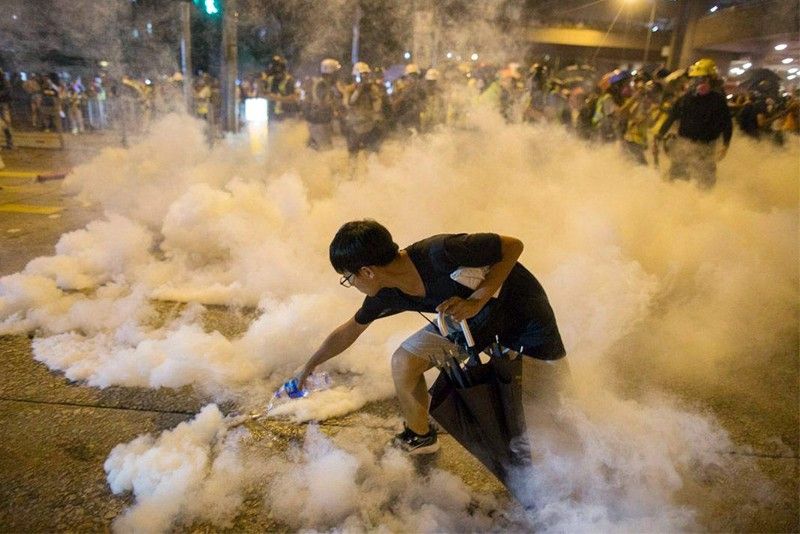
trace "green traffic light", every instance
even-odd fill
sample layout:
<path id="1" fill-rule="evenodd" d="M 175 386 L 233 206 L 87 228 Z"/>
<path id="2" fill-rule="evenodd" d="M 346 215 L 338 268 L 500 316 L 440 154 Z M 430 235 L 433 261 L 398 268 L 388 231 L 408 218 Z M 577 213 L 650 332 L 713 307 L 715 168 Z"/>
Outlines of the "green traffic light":
<path id="1" fill-rule="evenodd" d="M 212 15 L 217 14 L 219 13 L 219 9 L 217 5 L 217 0 L 205 0 L 205 9 L 207 14 Z"/>
<path id="2" fill-rule="evenodd" d="M 195 4 L 202 7 L 207 15 L 216 15 L 220 13 L 220 4 L 221 0 L 194 0 Z"/>

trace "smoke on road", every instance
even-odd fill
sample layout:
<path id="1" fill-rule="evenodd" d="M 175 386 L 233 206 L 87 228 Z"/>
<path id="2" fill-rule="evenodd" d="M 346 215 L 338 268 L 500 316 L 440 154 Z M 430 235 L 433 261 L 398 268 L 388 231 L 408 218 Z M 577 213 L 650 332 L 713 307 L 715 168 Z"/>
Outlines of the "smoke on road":
<path id="1" fill-rule="evenodd" d="M 475 115 L 471 127 L 390 144 L 351 173 L 344 150 L 321 155 L 305 148 L 303 127 L 287 125 L 265 154 L 253 154 L 247 141 L 233 138 L 208 151 L 198 121 L 173 115 L 154 125 L 150 135 L 128 150 L 109 149 L 72 172 L 65 184 L 67 190 L 106 209 L 105 217 L 61 238 L 53 256 L 32 260 L 23 272 L 0 278 L 0 333 L 37 332 L 33 348 L 38 361 L 92 386 L 196 387 L 215 401 L 234 399 L 246 409 L 264 406 L 277 385 L 303 363 L 329 330 L 352 316 L 362 297 L 339 286 L 326 257 L 329 240 L 344 221 L 369 217 L 385 223 L 401 246 L 435 233 L 489 231 L 520 237 L 526 245 L 521 261 L 539 278 L 551 299 L 569 355 L 576 391 L 551 430 L 540 430 L 534 441 L 538 474 L 525 482 L 538 505 L 535 511 L 510 519 L 545 530 L 672 530 L 692 527 L 696 514 L 677 494 L 690 475 L 723 462 L 715 452 L 729 448 L 729 439 L 710 415 L 655 390 L 672 379 L 698 387 L 736 370 L 738 361 L 765 368 L 771 356 L 797 344 L 798 144 L 778 150 L 737 138 L 720 166 L 718 187 L 706 193 L 689 183 L 663 181 L 654 169 L 631 166 L 612 145 L 588 147 L 556 127 L 507 125 L 491 113 Z M 259 485 L 259 473 L 279 482 L 263 489 L 263 497 L 277 519 L 294 528 L 347 529 L 490 530 L 495 523 L 489 512 L 497 505 L 445 472 L 417 475 L 404 457 L 369 449 L 370 434 L 329 438 L 310 428 L 304 446 L 288 456 L 252 458 L 230 433 L 216 407 L 208 407 L 193 421 L 156 437 L 143 436 L 114 450 L 105 465 L 113 492 L 134 491 L 138 503 L 116 524 L 123 529 L 165 530 L 174 519 L 228 522 L 243 493 Z M 404 336 L 423 325 L 421 318 L 408 314 L 378 321 L 353 348 L 325 366 L 334 376 L 335 388 L 295 403 L 288 413 L 298 421 L 329 418 L 394 394 L 387 359 Z M 257 306 L 260 314 L 242 335 L 230 339 L 202 327 L 203 305 Z M 153 324 L 153 299 L 189 302 L 182 313 L 163 324 Z"/>

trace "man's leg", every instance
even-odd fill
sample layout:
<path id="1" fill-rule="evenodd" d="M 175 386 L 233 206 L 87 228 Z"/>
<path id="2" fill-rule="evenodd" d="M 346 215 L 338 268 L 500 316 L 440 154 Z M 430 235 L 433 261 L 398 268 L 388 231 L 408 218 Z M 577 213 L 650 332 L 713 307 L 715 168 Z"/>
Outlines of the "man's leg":
<path id="1" fill-rule="evenodd" d="M 679 137 L 673 140 L 669 155 L 671 162 L 669 174 L 671 180 L 681 179 L 682 180 L 689 180 L 689 167 L 691 155 L 690 144 L 691 142 Z"/>
<path id="2" fill-rule="evenodd" d="M 423 373 L 431 368 L 432 364 L 424 358 L 415 355 L 400 347 L 395 352 L 392 357 L 392 374 L 401 410 L 405 419 L 407 427 L 417 434 L 424 435 L 430 431 L 428 420 L 429 396 Z"/>
<path id="3" fill-rule="evenodd" d="M 428 416 L 428 411 L 430 399 L 423 373 L 433 366 L 431 360 L 435 358 L 441 358 L 443 353 L 454 349 L 455 345 L 448 339 L 440 335 L 434 326 L 429 325 L 407 338 L 395 352 L 392 358 L 392 373 L 402 411 L 409 428 L 417 434 L 424 434 L 429 431 Z"/>
<path id="4" fill-rule="evenodd" d="M 710 189 L 716 184 L 716 147 L 715 143 L 695 143 L 693 147 L 694 153 L 691 170 L 692 178 L 696 179 L 701 189 Z"/>

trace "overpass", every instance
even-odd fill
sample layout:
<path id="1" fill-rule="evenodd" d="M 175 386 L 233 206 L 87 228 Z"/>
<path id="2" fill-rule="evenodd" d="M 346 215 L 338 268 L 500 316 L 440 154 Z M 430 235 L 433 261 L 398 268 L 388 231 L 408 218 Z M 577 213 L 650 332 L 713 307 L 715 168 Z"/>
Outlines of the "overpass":
<path id="1" fill-rule="evenodd" d="M 594 21 L 595 28 L 579 23 L 558 23 L 530 27 L 524 30 L 525 40 L 539 49 L 552 53 L 590 59 L 594 57 L 620 61 L 642 61 L 647 50 L 646 62 L 664 61 L 671 69 L 687 65 L 702 55 L 713 57 L 724 69 L 728 62 L 743 56 L 749 56 L 755 65 L 781 69 L 780 58 L 789 57 L 800 58 L 800 5 L 797 0 L 768 0 L 753 2 L 712 12 L 708 9 L 713 3 L 706 0 L 679 0 L 672 10 L 668 26 L 656 32 L 648 31 L 645 25 L 626 29 L 619 24 L 610 31 L 601 28 L 605 21 Z M 777 57 L 773 47 L 778 42 L 788 42 L 789 48 Z"/>
<path id="2" fill-rule="evenodd" d="M 670 44 L 670 32 L 663 31 L 651 32 L 644 29 L 637 29 L 626 31 L 615 31 L 608 32 L 600 29 L 577 26 L 565 26 L 540 26 L 528 28 L 525 32 L 527 43 L 539 45 L 541 49 L 566 55 L 570 54 L 588 59 L 595 57 L 623 61 L 640 61 L 644 59 L 644 52 L 647 47 L 647 62 L 662 61 L 661 54 L 662 48 Z M 650 41 L 648 46 L 648 32 L 650 36 Z"/>

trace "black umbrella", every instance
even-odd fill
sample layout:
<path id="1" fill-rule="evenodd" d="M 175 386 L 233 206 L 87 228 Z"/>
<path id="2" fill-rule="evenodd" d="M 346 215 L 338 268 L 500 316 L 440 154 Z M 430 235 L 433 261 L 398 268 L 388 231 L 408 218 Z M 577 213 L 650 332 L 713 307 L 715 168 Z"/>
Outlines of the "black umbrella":
<path id="1" fill-rule="evenodd" d="M 521 393 L 522 354 L 511 360 L 509 351 L 502 351 L 498 344 L 493 345 L 488 362 L 483 362 L 478 358 L 469 328 L 463 321 L 462 327 L 467 347 L 463 350 L 469 357 L 466 365 L 453 364 L 452 356 L 447 355 L 448 366 L 438 365 L 442 371 L 430 389 L 431 398 L 430 413 L 433 419 L 494 474 L 514 494 L 514 485 L 510 484 L 513 473 L 531 463 L 530 449 L 526 437 L 526 428 Z M 520 500 L 521 495 L 514 495 Z"/>
<path id="2" fill-rule="evenodd" d="M 740 83 L 739 87 L 749 91 L 758 90 L 766 94 L 773 93 L 777 93 L 780 86 L 781 80 L 780 76 L 773 71 L 765 68 L 759 68 L 753 70 L 747 80 Z"/>

